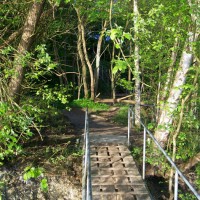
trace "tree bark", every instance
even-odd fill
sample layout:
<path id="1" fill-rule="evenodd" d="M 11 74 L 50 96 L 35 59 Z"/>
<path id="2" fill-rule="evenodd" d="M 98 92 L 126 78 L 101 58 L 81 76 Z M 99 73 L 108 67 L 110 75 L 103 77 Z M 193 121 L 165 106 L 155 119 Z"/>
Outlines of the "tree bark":
<path id="1" fill-rule="evenodd" d="M 111 62 L 111 67 L 110 65 L 111 69 L 111 89 L 113 101 L 116 97 L 115 82 L 115 74 L 112 73 L 113 67 L 113 62 Z M 114 59 L 115 53 L 115 48 L 113 44 L 112 55 L 112 61 Z"/>
<path id="2" fill-rule="evenodd" d="M 175 40 L 172 53 L 171 56 L 171 62 L 167 72 L 167 76 L 164 86 L 162 94 L 161 101 L 164 101 L 166 99 L 170 85 L 172 81 L 172 76 L 173 78 L 172 74 L 174 66 L 176 62 L 178 50 L 179 43 L 179 39 L 177 38 L 175 38 Z"/>
<path id="3" fill-rule="evenodd" d="M 180 168 L 182 172 L 187 172 L 185 171 L 189 170 L 194 166 L 200 162 L 200 152 L 196 154 L 196 155 L 189 159 L 187 163 L 184 163 L 180 165 Z"/>
<path id="4" fill-rule="evenodd" d="M 90 62 L 88 57 L 86 44 L 85 37 L 85 32 L 84 27 L 81 23 L 82 37 L 83 51 L 84 53 L 86 62 L 89 69 L 90 77 L 90 88 L 91 94 L 91 98 L 93 101 L 95 97 L 94 82 L 94 76 L 93 72 L 92 65 Z"/>
<path id="5" fill-rule="evenodd" d="M 173 117 L 173 113 L 176 109 L 179 102 L 179 99 L 183 89 L 183 86 L 186 80 L 186 75 L 192 63 L 193 59 L 193 55 L 192 50 L 193 52 L 192 44 L 195 40 L 195 33 L 193 32 L 189 32 L 187 40 L 185 43 L 184 49 L 182 53 L 181 59 L 179 65 L 179 67 L 176 73 L 172 88 L 170 89 L 169 96 L 166 102 L 161 111 L 160 117 L 158 121 L 157 129 L 155 132 L 155 137 L 164 149 L 166 145 L 168 140 L 168 136 L 170 131 L 170 127 L 172 123 Z"/>
<path id="6" fill-rule="evenodd" d="M 26 19 L 22 34 L 21 39 L 18 46 L 17 52 L 14 57 L 14 75 L 11 77 L 9 85 L 9 93 L 16 103 L 19 103 L 20 98 L 20 94 L 23 80 L 25 71 L 25 67 L 23 66 L 21 62 L 21 58 L 26 54 L 26 52 L 30 50 L 31 44 L 33 40 L 33 35 L 34 37 L 36 27 L 41 15 L 45 2 L 45 0 L 41 1 L 42 2 L 35 1 L 30 9 Z"/>
<path id="7" fill-rule="evenodd" d="M 100 34 L 97 45 L 96 60 L 96 67 L 94 75 L 95 87 L 95 95 L 97 94 L 98 90 L 99 77 L 100 63 L 101 53 L 101 49 L 103 38 L 103 34 L 104 36 L 105 29 L 107 25 L 107 21 L 105 21 Z"/>
<path id="8" fill-rule="evenodd" d="M 134 33 L 135 31 L 134 38 L 135 46 L 134 50 L 134 54 L 135 74 L 135 103 L 136 101 L 135 108 L 135 125 L 138 127 L 140 127 L 140 103 L 141 99 L 140 82 L 140 67 L 139 63 L 140 59 L 139 51 L 138 36 L 138 17 L 139 13 L 138 8 L 138 1 L 136 0 L 133 1 L 134 7 Z"/>
<path id="9" fill-rule="evenodd" d="M 77 14 L 80 27 L 82 36 L 81 38 L 82 42 L 82 46 L 85 60 L 89 69 L 90 77 L 90 85 L 91 95 L 91 99 L 94 100 L 95 96 L 94 78 L 94 74 L 93 72 L 92 65 L 88 57 L 87 49 L 86 45 L 85 34 L 85 30 L 80 14 L 79 10 L 76 7 L 75 9 Z"/>
<path id="10" fill-rule="evenodd" d="M 173 81 L 173 76 L 174 66 L 176 62 L 177 58 L 179 42 L 178 36 L 177 38 L 176 36 L 175 41 L 173 46 L 173 50 L 171 56 L 170 64 L 169 66 L 166 74 L 167 74 L 165 81 L 164 86 L 162 89 L 161 86 L 160 80 L 159 82 L 158 89 L 157 100 L 157 104 L 156 121 L 158 122 L 160 115 L 160 111 L 161 111 L 163 106 L 163 102 L 166 100 Z M 162 75 L 161 74 L 160 66 L 159 68 L 159 81 Z"/>
<path id="11" fill-rule="evenodd" d="M 87 98 L 88 98 L 88 91 L 87 80 L 86 76 L 87 78 L 87 73 L 86 64 L 84 59 L 84 55 L 83 53 L 81 39 L 82 35 L 81 28 L 80 24 L 78 24 L 78 37 L 77 46 L 79 58 L 80 58 L 82 67 L 81 66 L 82 72 L 82 76 L 84 91 L 84 97 Z"/>

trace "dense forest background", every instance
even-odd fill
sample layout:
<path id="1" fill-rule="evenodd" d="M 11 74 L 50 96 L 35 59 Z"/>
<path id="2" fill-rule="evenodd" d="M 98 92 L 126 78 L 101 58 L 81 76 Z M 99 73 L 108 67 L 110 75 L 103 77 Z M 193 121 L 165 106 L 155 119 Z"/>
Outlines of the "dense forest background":
<path id="1" fill-rule="evenodd" d="M 104 98 L 115 99 L 122 95 L 130 95 L 130 99 L 134 101 L 136 118 L 135 123 L 139 128 L 139 119 L 144 118 L 142 105 L 154 105 L 145 114 L 149 128 L 155 133 L 155 137 L 184 172 L 192 169 L 197 175 L 196 187 L 200 188 L 200 134 L 199 130 L 200 122 L 200 81 L 199 77 L 200 69 L 200 0 L 194 0 L 94 0 L 74 0 L 2 0 L 0 6 L 0 120 L 0 164 L 3 165 L 5 160 L 19 154 L 22 150 L 22 144 L 31 139 L 34 134 L 39 134 L 45 117 L 51 109 L 55 114 L 59 109 L 70 108 L 70 104 L 73 100 L 82 98 L 94 100 L 98 98 Z M 150 164 L 156 163 L 155 158 L 148 159 Z"/>

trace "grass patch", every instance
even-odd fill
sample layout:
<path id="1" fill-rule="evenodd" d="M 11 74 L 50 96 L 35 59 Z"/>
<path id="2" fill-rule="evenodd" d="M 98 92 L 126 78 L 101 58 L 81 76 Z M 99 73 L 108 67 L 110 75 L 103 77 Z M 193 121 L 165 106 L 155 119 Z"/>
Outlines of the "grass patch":
<path id="1" fill-rule="evenodd" d="M 100 111 L 107 110 L 109 109 L 109 105 L 102 103 L 97 103 L 89 99 L 81 99 L 77 100 L 74 100 L 70 103 L 70 107 L 87 108 L 93 111 Z"/>
<path id="2" fill-rule="evenodd" d="M 119 110 L 115 116 L 114 115 L 113 120 L 116 124 L 117 123 L 121 125 L 127 125 L 128 119 L 128 110 L 129 106 L 125 105 L 126 106 L 121 106 Z"/>

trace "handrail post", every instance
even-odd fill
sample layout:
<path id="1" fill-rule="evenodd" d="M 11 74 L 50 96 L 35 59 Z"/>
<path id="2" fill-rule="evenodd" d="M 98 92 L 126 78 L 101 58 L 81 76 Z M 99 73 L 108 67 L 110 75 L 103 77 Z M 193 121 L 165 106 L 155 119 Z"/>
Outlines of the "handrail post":
<path id="1" fill-rule="evenodd" d="M 132 128 L 133 128 L 134 122 L 134 117 L 133 106 L 131 104 L 130 109 L 131 114 L 130 112 L 131 125 L 130 123 L 131 127 Z"/>
<path id="2" fill-rule="evenodd" d="M 175 173 L 175 177 L 174 190 L 174 200 L 178 200 L 178 174 L 177 169 Z"/>
<path id="3" fill-rule="evenodd" d="M 146 154 L 146 129 L 144 126 L 144 131 L 143 135 L 144 133 L 143 140 L 143 172 L 142 175 L 144 181 L 145 179 L 145 168 Z"/>
<path id="4" fill-rule="evenodd" d="M 90 155 L 90 147 L 89 134 L 89 130 L 88 113 L 88 109 L 86 109 L 85 114 L 85 121 L 84 138 L 84 143 L 83 147 L 85 151 L 83 162 L 83 169 L 82 186 L 82 200 L 92 200 L 92 193 L 91 176 L 91 172 Z"/>
<path id="5" fill-rule="evenodd" d="M 84 134 L 83 153 L 84 151 L 82 165 L 83 166 L 82 173 L 82 200 L 86 200 L 86 193 L 87 181 L 86 183 L 87 175 L 87 167 L 86 169 L 87 161 L 87 149 L 86 145 L 87 141 L 86 142 L 87 138 L 86 136 L 87 128 L 87 119 L 88 115 L 87 110 L 86 108 L 85 115 L 85 121 Z"/>
<path id="6" fill-rule="evenodd" d="M 130 111 L 131 113 L 130 108 L 129 106 L 128 113 L 128 139 L 127 143 L 129 147 L 130 145 L 130 127 L 131 129 L 130 122 Z"/>
<path id="7" fill-rule="evenodd" d="M 90 146 L 89 133 L 89 129 L 88 116 L 87 118 L 87 133 L 86 131 L 87 139 L 87 200 L 92 200 L 92 191 L 91 176 L 91 169 L 90 154 Z"/>

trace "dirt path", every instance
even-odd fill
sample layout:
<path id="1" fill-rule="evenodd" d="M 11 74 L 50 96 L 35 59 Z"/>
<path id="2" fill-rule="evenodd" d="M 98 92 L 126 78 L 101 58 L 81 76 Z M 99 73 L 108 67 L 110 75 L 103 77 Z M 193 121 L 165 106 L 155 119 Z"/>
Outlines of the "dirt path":
<path id="1" fill-rule="evenodd" d="M 107 111 L 111 115 L 107 115 L 106 118 L 99 115 L 97 115 L 91 112 L 89 112 L 89 127 L 90 139 L 91 143 L 118 143 L 123 144 L 127 143 L 127 127 L 123 127 L 116 124 L 111 123 L 109 120 L 111 116 L 114 113 Z M 75 127 L 76 128 L 83 133 L 85 121 L 85 111 L 82 109 L 74 108 L 70 111 L 64 111 L 64 115 L 68 117 L 68 118 Z"/>

